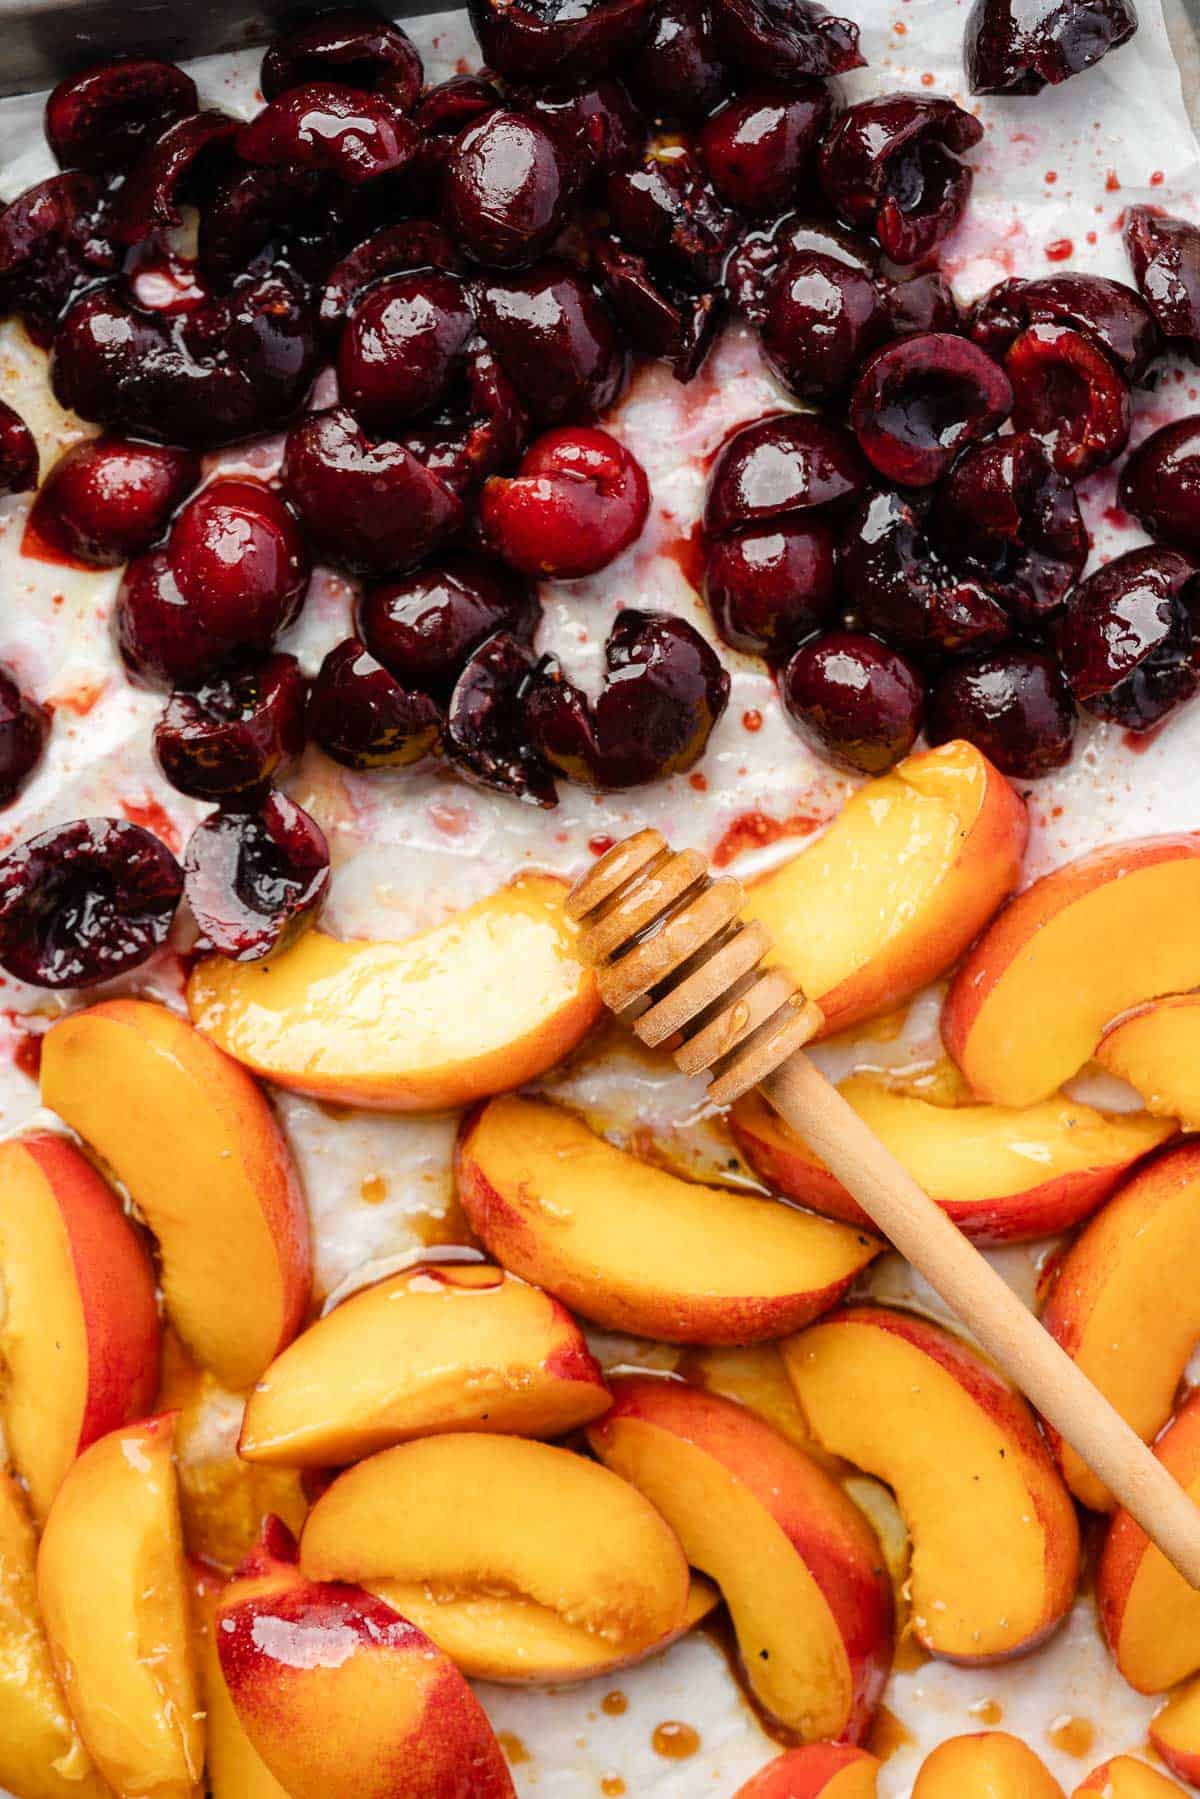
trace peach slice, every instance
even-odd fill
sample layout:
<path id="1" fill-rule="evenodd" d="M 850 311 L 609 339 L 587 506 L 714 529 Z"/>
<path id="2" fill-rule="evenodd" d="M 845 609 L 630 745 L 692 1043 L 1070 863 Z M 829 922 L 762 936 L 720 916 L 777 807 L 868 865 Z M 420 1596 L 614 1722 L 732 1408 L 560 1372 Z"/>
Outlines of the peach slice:
<path id="1" fill-rule="evenodd" d="M 957 740 L 905 759 L 887 774 L 867 782 L 849 798 L 828 831 L 784 865 L 751 886 L 744 916 L 761 921 L 773 939 L 772 959 L 784 964 L 824 1011 L 826 1036 L 893 1006 L 947 970 L 959 958 L 1018 881 L 1028 828 L 1024 806 L 1004 778 L 973 745 Z"/>
<path id="2" fill-rule="evenodd" d="M 200 1565 L 193 1565 L 193 1584 L 197 1625 L 202 1698 L 206 1716 L 206 1774 L 211 1799 L 290 1799 L 287 1793 L 261 1759 L 241 1725 L 222 1672 L 215 1632 L 215 1622 L 225 1583 Z"/>
<path id="3" fill-rule="evenodd" d="M 0 1271 L 4 1297 L 0 1349 L 6 1375 L 1 1406 L 8 1452 L 27 1486 L 34 1515 L 42 1519 L 74 1458 L 98 1437 L 147 1411 L 153 1402 L 158 1370 L 160 1332 L 153 1271 L 144 1247 L 116 1197 L 85 1157 L 70 1142 L 47 1131 L 0 1143 Z"/>
<path id="4" fill-rule="evenodd" d="M 359 1582 L 387 1597 L 424 1585 L 428 1600 L 504 1599 L 509 1603 L 476 1611 L 474 1637 L 483 1652 L 484 1626 L 493 1616 L 502 1634 L 486 1653 L 513 1680 L 543 1679 L 535 1656 L 549 1626 L 557 1650 L 557 1621 L 599 1638 L 597 1663 L 644 1654 L 684 1627 L 688 1602 L 688 1570 L 682 1549 L 668 1526 L 640 1493 L 606 1469 L 566 1450 L 514 1437 L 463 1433 L 422 1439 L 382 1452 L 342 1474 L 314 1504 L 301 1539 L 301 1569 L 310 1580 Z"/>
<path id="5" fill-rule="evenodd" d="M 1183 1791 L 1176 1783 L 1154 1768 L 1130 1755 L 1120 1755 L 1098 1766 L 1073 1790 L 1072 1799 L 1087 1799 L 1088 1795 L 1099 1793 L 1110 1799 L 1178 1799 L 1183 1799 Z"/>
<path id="6" fill-rule="evenodd" d="M 1042 877 L 1009 904 L 971 950 L 948 991 L 941 1019 L 944 1041 L 978 1096 L 1002 1105 L 1023 1106 L 1048 1098 L 1091 1058 L 1106 1028 L 1117 1016 L 1150 997 L 1200 986 L 1200 937 L 1191 926 L 1200 904 L 1200 834 L 1145 838 L 1098 849 Z"/>
<path id="7" fill-rule="evenodd" d="M 1180 1120 L 1187 1131 L 1200 1128 L 1200 994 L 1191 993 L 1157 998 L 1119 1018 L 1105 1033 L 1095 1050 L 1095 1060 L 1107 1071 L 1129 1083 L 1141 1095 L 1150 1114 Z"/>
<path id="8" fill-rule="evenodd" d="M 1192 1681 L 1180 1689 L 1155 1716 L 1150 1725 L 1149 1738 L 1152 1746 L 1172 1772 L 1192 1786 L 1200 1785 L 1200 1681 Z"/>
<path id="9" fill-rule="evenodd" d="M 434 1110 L 458 1107 L 533 1079 L 573 1049 L 602 1009 L 593 974 L 578 959 L 573 929 L 563 910 L 566 883 L 550 875 L 523 876 L 434 929 L 402 942 L 340 941 L 315 930 L 269 961 L 242 965 L 214 955 L 199 964 L 189 982 L 188 1001 L 195 1023 L 226 1051 L 275 1083 L 319 1098 L 388 1110 Z"/>
<path id="10" fill-rule="evenodd" d="M 94 1768 L 77 1733 L 57 1681 L 38 1609 L 35 1574 L 36 1541 L 17 1482 L 0 1472 L 0 1786 L 23 1799 L 110 1799 L 109 1790 Z"/>
<path id="11" fill-rule="evenodd" d="M 875 1799 L 879 1761 L 864 1750 L 845 1744 L 811 1744 L 788 1752 L 776 1758 L 740 1788 L 733 1799 Z"/>
<path id="12" fill-rule="evenodd" d="M 505 1757 L 479 1704 L 458 1670 L 424 1635 L 378 1598 L 352 1586 L 315 1584 L 301 1576 L 289 1534 L 277 1523 L 221 1596 L 215 1609 L 214 1632 L 226 1686 L 244 1735 L 290 1799 L 514 1799 Z M 239 1788 L 231 1788 L 228 1799 L 245 1799 Z"/>
<path id="13" fill-rule="evenodd" d="M 1145 1441 L 1151 1440 L 1171 1415 L 1176 1390 L 1200 1331 L 1200 1287 L 1193 1276 L 1200 1252 L 1200 1143 L 1191 1138 L 1169 1148 L 1136 1172 L 1080 1233 L 1060 1263 L 1043 1317 L 1044 1325 Z M 1112 1509 L 1112 1495 L 1073 1451 L 1048 1432 L 1069 1486 L 1082 1503 L 1096 1510 Z"/>
<path id="14" fill-rule="evenodd" d="M 204 1764 L 204 1726 L 197 1693 L 187 1579 L 172 1458 L 174 1417 L 165 1414 L 109 1433 L 86 1450 L 64 1479 L 46 1522 L 37 1559 L 37 1591 L 53 1660 L 85 1746 L 114 1792 L 154 1799 L 192 1799 Z"/>
<path id="15" fill-rule="evenodd" d="M 1025 1403 L 981 1355 L 946 1330 L 913 1314 L 865 1305 L 839 1312 L 781 1347 L 802 1410 L 820 1443 L 892 1487 L 912 1538 L 911 1589 L 912 1625 L 917 1638 L 933 1655 L 970 1663 L 1006 1658 L 1032 1648 L 1057 1626 L 1073 1600 L 1079 1572 L 1079 1533 L 1075 1510 Z"/>
<path id="16" fill-rule="evenodd" d="M 982 1245 L 1033 1240 L 1072 1227 L 1096 1209 L 1111 1193 L 1130 1164 L 1174 1134 L 1175 1125 L 1139 1114 L 1106 1115 L 1060 1095 L 1025 1109 L 982 1105 L 944 1106 L 889 1088 L 878 1080 L 859 1075 L 840 1084 L 843 1097 L 968 1237 Z M 853 1224 L 868 1225 L 868 1217 L 819 1159 L 755 1089 L 736 1103 L 729 1120 L 739 1148 L 766 1186 L 824 1214 Z"/>
<path id="17" fill-rule="evenodd" d="M 755 1415 L 734 1402 L 668 1378 L 629 1376 L 613 1380 L 613 1409 L 589 1431 L 589 1443 L 602 1462 L 640 1490 L 674 1529 L 690 1562 L 716 1581 L 731 1611 L 746 1676 L 760 1705 L 808 1742 L 826 1738 L 860 1739 L 869 1727 L 891 1665 L 893 1598 L 877 1540 L 858 1509 L 814 1462 Z"/>
<path id="18" fill-rule="evenodd" d="M 183 1020 L 158 1004 L 126 999 L 105 1002 L 60 1020 L 43 1038 L 42 1100 L 73 1128 L 124 1184 L 158 1242 L 167 1315 L 199 1360 L 234 1390 L 248 1387 L 296 1332 L 310 1298 L 311 1264 L 307 1210 L 286 1142 L 265 1097 L 243 1069 Z"/>
<path id="19" fill-rule="evenodd" d="M 1062 1789 L 1033 1750 L 1013 1736 L 1000 1730 L 957 1736 L 940 1743 L 924 1760 L 913 1785 L 911 1799 L 1064 1799 Z"/>
<path id="20" fill-rule="evenodd" d="M 604 1141 L 572 1113 L 550 1104 L 513 1095 L 487 1102 L 464 1122 L 457 1154 L 458 1193 L 473 1229 L 503 1267 L 549 1290 L 574 1310 L 607 1328 L 671 1342 L 744 1343 L 782 1336 L 831 1307 L 883 1246 L 875 1237 L 750 1194 L 687 1181 Z"/>
<path id="21" fill-rule="evenodd" d="M 267 1370 L 247 1403 L 239 1451 L 249 1461 L 297 1467 L 338 1467 L 416 1436 L 455 1430 L 508 1432 L 533 1437 L 554 1437 L 588 1423 L 608 1407 L 609 1397 L 601 1372 L 573 1318 L 554 1298 L 487 1264 L 428 1264 L 402 1272 L 350 1297 L 296 1340 Z"/>

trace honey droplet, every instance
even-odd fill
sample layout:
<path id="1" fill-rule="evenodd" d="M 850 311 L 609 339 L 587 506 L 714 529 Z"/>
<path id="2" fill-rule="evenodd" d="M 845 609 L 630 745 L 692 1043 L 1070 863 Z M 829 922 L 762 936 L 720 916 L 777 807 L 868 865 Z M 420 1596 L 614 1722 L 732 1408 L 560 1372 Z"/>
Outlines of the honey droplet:
<path id="1" fill-rule="evenodd" d="M 365 1178 L 361 1183 L 360 1194 L 363 1201 L 368 1204 L 378 1205 L 387 1197 L 388 1189 L 388 1184 L 386 1179 L 383 1175 L 376 1173 Z"/>
<path id="2" fill-rule="evenodd" d="M 899 1750 L 914 1741 L 913 1735 L 901 1721 L 885 1706 L 880 1706 L 872 1726 L 866 1746 L 880 1761 L 884 1761 Z"/>
<path id="3" fill-rule="evenodd" d="M 1095 1742 L 1095 1727 L 1090 1720 L 1070 1715 L 1064 1715 L 1054 1721 L 1047 1734 L 1049 1742 L 1062 1753 L 1081 1759 L 1089 1755 Z"/>
<path id="4" fill-rule="evenodd" d="M 531 1756 L 520 1737 L 510 1732 L 497 1732 L 497 1740 L 510 1765 L 515 1766 L 531 1762 Z"/>
<path id="5" fill-rule="evenodd" d="M 1004 1715 L 1003 1706 L 994 1699 L 985 1699 L 977 1702 L 969 1708 L 971 1715 L 987 1726 L 996 1726 L 1002 1722 Z"/>
<path id="6" fill-rule="evenodd" d="M 659 1756 L 669 1760 L 680 1761 L 690 1758 L 699 1750 L 701 1740 L 698 1732 L 687 1724 L 675 1721 L 665 1721 L 656 1727 L 652 1736 L 652 1747 Z"/>
<path id="7" fill-rule="evenodd" d="M 626 1696 L 621 1690 L 614 1690 L 605 1695 L 601 1702 L 601 1708 L 604 1713 L 613 1717 L 622 1715 L 628 1710 L 628 1701 Z"/>
<path id="8" fill-rule="evenodd" d="M 609 1776 L 602 1779 L 600 1785 L 601 1793 L 605 1795 L 605 1799 L 621 1799 L 627 1790 L 625 1781 L 619 1776 Z"/>

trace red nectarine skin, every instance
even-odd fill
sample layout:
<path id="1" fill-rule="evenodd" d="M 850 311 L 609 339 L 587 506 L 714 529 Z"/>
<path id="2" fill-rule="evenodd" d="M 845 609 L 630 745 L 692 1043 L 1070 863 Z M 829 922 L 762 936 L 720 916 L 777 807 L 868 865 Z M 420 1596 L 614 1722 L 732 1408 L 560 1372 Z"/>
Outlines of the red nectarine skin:
<path id="1" fill-rule="evenodd" d="M 873 1779 L 879 1765 L 875 1757 L 852 1745 L 823 1743 L 803 1746 L 781 1755 L 756 1774 L 738 1790 L 733 1799 L 816 1799 L 823 1793 L 835 1799 L 829 1788 L 836 1777 L 848 1768 L 860 1768 Z"/>

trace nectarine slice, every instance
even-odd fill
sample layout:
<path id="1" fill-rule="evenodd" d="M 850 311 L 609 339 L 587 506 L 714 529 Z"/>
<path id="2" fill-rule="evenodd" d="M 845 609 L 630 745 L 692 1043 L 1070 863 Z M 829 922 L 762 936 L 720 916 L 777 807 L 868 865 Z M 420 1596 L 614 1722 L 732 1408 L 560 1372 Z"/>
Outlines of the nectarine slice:
<path id="1" fill-rule="evenodd" d="M 1132 1756 L 1120 1755 L 1098 1766 L 1073 1790 L 1072 1799 L 1089 1799 L 1090 1795 L 1101 1793 L 1108 1799 L 1183 1799 L 1183 1790 L 1172 1780 L 1146 1763 Z"/>
<path id="2" fill-rule="evenodd" d="M 99 1771 L 118 1794 L 146 1795 L 146 1799 L 192 1799 L 204 1764 L 204 1725 L 198 1698 L 186 1570 L 172 1457 L 173 1415 L 165 1414 L 109 1433 L 86 1450 L 64 1479 L 46 1520 L 37 1560 L 37 1590 L 52 1657 L 80 1734 Z"/>
<path id="3" fill-rule="evenodd" d="M 802 1411 L 821 1444 L 891 1486 L 910 1531 L 912 1626 L 919 1641 L 934 1655 L 967 1662 L 995 1660 L 1032 1648 L 1055 1628 L 1073 1601 L 1079 1570 L 1079 1533 L 1075 1511 L 1027 1406 L 980 1354 L 939 1326 L 913 1314 L 865 1305 L 840 1312 L 781 1346 Z"/>
<path id="4" fill-rule="evenodd" d="M 1034 1751 L 1014 1736 L 1000 1730 L 956 1736 L 941 1743 L 925 1758 L 914 1782 L 911 1799 L 1064 1799 L 1062 1789 Z"/>
<path id="5" fill-rule="evenodd" d="M 1151 1114 L 1181 1121 L 1186 1130 L 1200 1128 L 1200 993 L 1167 995 L 1132 1010 L 1109 1027 L 1097 1046 L 1094 1059 L 1107 1071 L 1129 1083 L 1140 1094 Z"/>
<path id="6" fill-rule="evenodd" d="M 1042 877 L 1007 906 L 978 941 L 956 975 L 945 1001 L 942 1023 L 945 1044 L 980 1098 L 1020 1107 L 1048 1098 L 1092 1057 L 1106 1027 L 1120 1014 L 1150 997 L 1200 985 L 1200 937 L 1192 927 L 1200 902 L 1200 835 L 1176 835 L 1135 840 L 1099 849 Z"/>
<path id="7" fill-rule="evenodd" d="M 146 1250 L 116 1197 L 85 1157 L 70 1142 L 47 1131 L 0 1143 L 0 1272 L 4 1297 L 0 1349 L 5 1371 L 2 1408 L 7 1449 L 28 1490 L 35 1517 L 44 1518 L 65 1473 L 77 1455 L 102 1434 L 146 1412 L 153 1402 L 158 1373 L 160 1331 L 153 1270 Z"/>
<path id="8" fill-rule="evenodd" d="M 211 1799 L 291 1799 L 260 1757 L 242 1727 L 231 1698 L 221 1668 L 215 1633 L 216 1614 L 225 1583 L 199 1564 L 193 1565 L 193 1590 L 197 1622 L 201 1694 L 206 1716 L 206 1775 Z"/>
<path id="9" fill-rule="evenodd" d="M 1060 1263 L 1043 1317 L 1044 1325 L 1144 1440 L 1151 1440 L 1171 1415 L 1176 1390 L 1200 1331 L 1200 1285 L 1194 1277 L 1200 1253 L 1200 1144 L 1191 1138 L 1165 1150 L 1127 1181 L 1080 1233 Z M 1085 1505 L 1097 1510 L 1112 1509 L 1112 1494 L 1073 1451 L 1048 1431 L 1070 1488 Z"/>
<path id="10" fill-rule="evenodd" d="M 42 1099 L 81 1136 L 123 1183 L 158 1242 L 167 1315 L 199 1360 L 235 1391 L 250 1385 L 299 1326 L 310 1297 L 311 1263 L 307 1210 L 289 1150 L 266 1099 L 244 1069 L 183 1020 L 158 1004 L 128 999 L 108 1001 L 63 1018 L 43 1038 Z"/>
<path id="11" fill-rule="evenodd" d="M 944 972 L 958 959 L 1018 881 L 1028 828 L 1024 805 L 1004 778 L 974 746 L 955 740 L 905 759 L 886 775 L 868 781 L 848 799 L 830 828 L 797 856 L 750 887 L 744 916 L 761 920 L 772 936 L 772 959 L 785 965 L 823 1010 L 827 1035 L 893 1006 Z"/>
<path id="12" fill-rule="evenodd" d="M 1191 1681 L 1180 1689 L 1155 1716 L 1151 1724 L 1149 1734 L 1151 1744 L 1172 1772 L 1193 1786 L 1200 1785 L 1200 1681 Z"/>
<path id="13" fill-rule="evenodd" d="M 593 976 L 577 956 L 574 931 L 563 910 L 566 883 L 547 875 L 523 876 L 433 930 L 403 941 L 339 941 L 315 930 L 266 963 L 238 964 L 215 955 L 200 963 L 189 981 L 188 1000 L 195 1023 L 226 1051 L 275 1083 L 311 1095 L 352 1105 L 397 1110 L 435 1110 L 456 1107 L 531 1080 L 575 1048 L 602 1008 Z"/>
<path id="14" fill-rule="evenodd" d="M 534 1648 L 543 1624 L 557 1619 L 599 1638 L 605 1651 L 631 1658 L 657 1646 L 684 1625 L 688 1600 L 688 1567 L 678 1540 L 641 1493 L 607 1470 L 564 1449 L 513 1437 L 461 1433 L 427 1438 L 386 1450 L 342 1474 L 316 1502 L 301 1538 L 301 1568 L 313 1581 L 347 1580 L 388 1592 L 380 1583 L 425 1584 L 431 1599 L 508 1598 L 497 1614 L 505 1634 L 494 1648 L 493 1665 L 501 1666 L 507 1650 L 511 1679 L 539 1679 L 532 1654 L 522 1651 L 520 1614 L 529 1611 Z"/>
<path id="15" fill-rule="evenodd" d="M 792 1750 L 776 1758 L 740 1788 L 733 1799 L 875 1799 L 879 1761 L 864 1750 L 845 1744 L 811 1744 Z"/>
<path id="16" fill-rule="evenodd" d="M 304 1333 L 268 1368 L 247 1403 L 239 1450 L 246 1460 L 300 1467 L 340 1466 L 416 1436 L 461 1429 L 553 1438 L 593 1420 L 610 1404 L 601 1373 L 575 1321 L 556 1300 L 503 1271 L 485 1264 L 445 1263 L 412 1268 L 353 1295 Z"/>
<path id="17" fill-rule="evenodd" d="M 841 1095 L 969 1238 L 984 1245 L 1033 1240 L 1071 1227 L 1094 1211 L 1112 1191 L 1129 1165 L 1173 1134 L 1174 1124 L 1136 1113 L 1107 1115 L 1060 1095 L 1027 1108 L 980 1105 L 944 1106 L 887 1087 L 879 1080 L 859 1075 L 840 1084 Z M 764 1184 L 826 1215 L 859 1225 L 870 1223 L 866 1215 L 815 1154 L 755 1089 L 737 1102 L 729 1118 L 738 1146 Z"/>
<path id="18" fill-rule="evenodd" d="M 734 1402 L 670 1379 L 633 1375 L 613 1380 L 613 1409 L 589 1431 L 589 1444 L 605 1464 L 639 1489 L 674 1529 L 690 1562 L 716 1581 L 730 1609 L 747 1678 L 759 1702 L 790 1730 L 810 1741 L 828 1738 L 860 1739 L 868 1728 L 891 1666 L 893 1597 L 876 1538 L 857 1508 L 813 1461 L 759 1418 Z"/>
<path id="19" fill-rule="evenodd" d="M 831 1307 L 882 1246 L 876 1237 L 751 1194 L 687 1181 L 604 1141 L 572 1113 L 548 1103 L 512 1095 L 488 1102 L 464 1123 L 457 1156 L 458 1192 L 473 1229 L 502 1266 L 552 1292 L 575 1311 L 610 1329 L 672 1342 L 745 1343 L 783 1335 Z"/>

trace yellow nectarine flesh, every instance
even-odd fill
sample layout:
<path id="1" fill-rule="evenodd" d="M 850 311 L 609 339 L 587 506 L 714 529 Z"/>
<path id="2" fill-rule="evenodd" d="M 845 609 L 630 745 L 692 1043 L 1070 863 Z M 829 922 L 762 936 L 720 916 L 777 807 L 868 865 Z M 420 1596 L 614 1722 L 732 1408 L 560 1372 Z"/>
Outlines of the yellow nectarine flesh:
<path id="1" fill-rule="evenodd" d="M 193 1603 L 196 1616 L 201 1697 L 205 1712 L 206 1734 L 206 1775 L 211 1799 L 290 1799 L 288 1794 L 261 1759 L 241 1725 L 222 1672 L 215 1634 L 217 1609 L 221 1601 L 225 1583 L 199 1564 L 193 1564 Z"/>
<path id="2" fill-rule="evenodd" d="M 1200 1680 L 1189 1682 L 1177 1691 L 1152 1721 L 1149 1734 L 1151 1744 L 1172 1772 L 1193 1786 L 1200 1784 Z"/>
<path id="3" fill-rule="evenodd" d="M 1190 993 L 1156 998 L 1128 1013 L 1109 1027 L 1096 1049 L 1095 1059 L 1101 1067 L 1134 1087 L 1152 1115 L 1180 1120 L 1186 1130 L 1200 1129 L 1200 994 Z"/>
<path id="4" fill-rule="evenodd" d="M 1014 1736 L 1002 1731 L 988 1731 L 949 1738 L 937 1746 L 924 1760 L 913 1783 L 911 1799 L 1064 1799 L 1062 1789 L 1033 1750 Z"/>
<path id="5" fill-rule="evenodd" d="M 787 1752 L 770 1763 L 740 1788 L 733 1799 L 876 1799 L 879 1760 L 864 1750 L 845 1744 L 810 1744 Z"/>
<path id="6" fill-rule="evenodd" d="M 1086 1799 L 1097 1793 L 1105 1795 L 1105 1799 L 1183 1799 L 1183 1790 L 1164 1774 L 1133 1756 L 1119 1755 L 1095 1768 L 1074 1790 L 1071 1799 Z"/>

